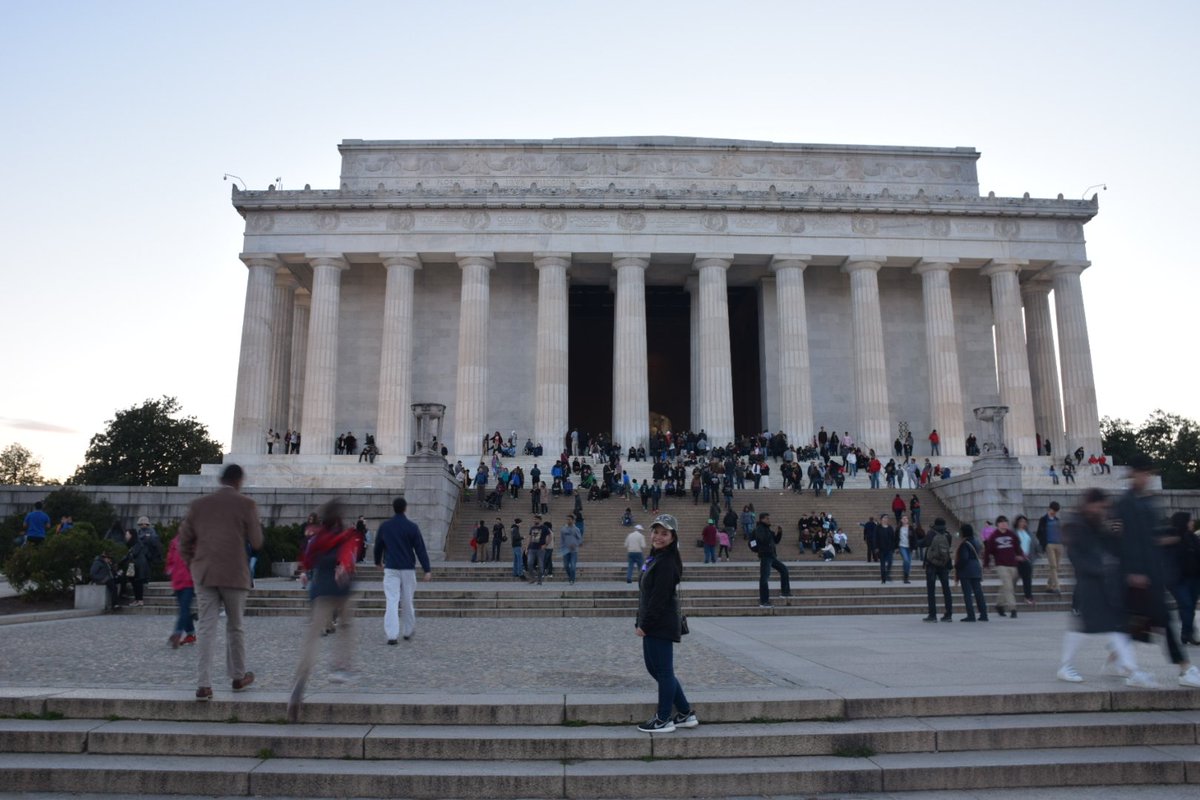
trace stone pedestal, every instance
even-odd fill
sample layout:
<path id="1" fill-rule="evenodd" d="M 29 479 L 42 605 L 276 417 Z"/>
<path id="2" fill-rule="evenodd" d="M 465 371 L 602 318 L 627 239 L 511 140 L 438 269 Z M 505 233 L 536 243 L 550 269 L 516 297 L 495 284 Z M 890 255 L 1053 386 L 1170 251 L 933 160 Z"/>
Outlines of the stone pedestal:
<path id="1" fill-rule="evenodd" d="M 82 585 L 76 584 L 74 588 L 74 609 L 109 610 L 107 588 L 102 584 L 90 584 Z"/>
<path id="2" fill-rule="evenodd" d="M 420 527 L 431 561 L 444 561 L 448 533 L 460 491 L 459 485 L 449 473 L 446 460 L 439 455 L 422 453 L 408 457 L 405 469 L 405 485 L 404 496 L 408 503 L 407 516 Z"/>
<path id="3" fill-rule="evenodd" d="M 1019 459 L 1008 455 L 977 459 L 968 474 L 934 484 L 935 494 L 953 511 L 960 521 L 972 523 L 978 535 L 986 522 L 995 520 L 997 516 L 1002 514 L 1011 518 L 1025 510 L 1022 467 Z"/>

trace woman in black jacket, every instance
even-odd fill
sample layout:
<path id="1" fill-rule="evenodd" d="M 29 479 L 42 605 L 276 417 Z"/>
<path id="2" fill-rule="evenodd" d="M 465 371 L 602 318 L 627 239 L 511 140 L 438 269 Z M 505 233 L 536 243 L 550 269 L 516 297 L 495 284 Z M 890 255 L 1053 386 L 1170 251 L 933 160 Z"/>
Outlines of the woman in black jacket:
<path id="1" fill-rule="evenodd" d="M 639 604 L 635 632 L 642 639 L 644 660 L 648 671 L 658 684 L 658 705 L 656 715 L 638 726 L 639 730 L 650 733 L 669 733 L 680 727 L 692 728 L 699 723 L 673 670 L 673 647 L 681 638 L 681 618 L 677 590 L 682 574 L 682 563 L 678 548 L 677 521 L 671 514 L 661 514 L 655 518 L 650 530 L 651 550 L 643 568 L 639 584 Z M 671 716 L 672 707 L 678 712 Z"/>

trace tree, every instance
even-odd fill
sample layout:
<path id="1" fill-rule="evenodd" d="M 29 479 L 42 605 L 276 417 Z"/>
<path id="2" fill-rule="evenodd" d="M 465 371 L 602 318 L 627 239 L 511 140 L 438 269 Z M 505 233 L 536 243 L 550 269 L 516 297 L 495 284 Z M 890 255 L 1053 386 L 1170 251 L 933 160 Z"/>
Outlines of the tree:
<path id="1" fill-rule="evenodd" d="M 1101 421 L 1104 452 L 1112 457 L 1115 464 L 1127 464 L 1134 453 L 1143 453 L 1152 460 L 1161 477 L 1164 489 L 1185 489 L 1200 488 L 1200 426 L 1195 421 L 1158 409 L 1137 429 L 1128 420 L 1105 418 Z"/>
<path id="2" fill-rule="evenodd" d="M 209 435 L 207 427 L 192 417 L 178 417 L 182 407 L 176 398 L 164 396 L 159 399 L 148 399 L 143 404 L 116 412 L 114 419 L 107 421 L 105 430 L 92 437 L 83 462 L 70 481 L 76 484 L 146 486 L 175 486 L 178 475 L 198 473 L 202 464 L 221 462 L 222 446 Z"/>
<path id="3" fill-rule="evenodd" d="M 41 472 L 41 462 L 34 458 L 30 450 L 17 443 L 13 443 L 0 452 L 0 485 L 42 485 L 46 482 Z"/>

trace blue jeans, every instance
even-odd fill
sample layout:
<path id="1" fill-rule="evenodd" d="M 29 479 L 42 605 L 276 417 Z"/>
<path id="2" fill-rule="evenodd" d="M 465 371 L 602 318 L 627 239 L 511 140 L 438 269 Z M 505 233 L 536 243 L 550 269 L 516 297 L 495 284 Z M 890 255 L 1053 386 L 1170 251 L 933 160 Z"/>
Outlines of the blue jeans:
<path id="1" fill-rule="evenodd" d="M 772 568 L 780 572 L 780 590 L 781 596 L 790 596 L 790 578 L 788 568 L 774 556 L 760 557 L 760 577 L 759 584 L 760 604 L 765 605 L 770 602 L 769 587 L 769 580 Z"/>
<path id="2" fill-rule="evenodd" d="M 569 582 L 573 583 L 576 579 L 576 567 L 578 559 L 578 551 L 565 550 L 562 554 L 562 561 L 564 569 L 568 578 Z"/>
<path id="3" fill-rule="evenodd" d="M 640 573 L 644 562 L 644 556 L 642 552 L 627 552 L 627 565 L 626 582 L 629 583 L 633 580 L 633 576 L 635 569 Z"/>
<path id="4" fill-rule="evenodd" d="M 513 576 L 519 578 L 524 576 L 524 560 L 521 546 L 515 546 L 512 548 L 513 558 Z"/>
<path id="5" fill-rule="evenodd" d="M 962 577 L 961 582 L 967 618 L 972 620 L 977 619 L 988 620 L 987 607 L 982 586 L 981 578 Z M 978 618 L 976 612 L 976 606 L 978 606 Z"/>
<path id="6" fill-rule="evenodd" d="M 905 548 L 901 547 L 900 551 L 903 567 L 903 579 L 908 582 L 910 574 L 912 561 L 911 552 L 911 548 Z"/>
<path id="7" fill-rule="evenodd" d="M 716 549 L 715 545 L 705 544 L 703 548 L 704 552 L 704 563 L 716 563 L 717 560 L 716 555 Z"/>
<path id="8" fill-rule="evenodd" d="M 878 553 L 880 568 L 881 582 L 887 582 L 890 578 L 890 574 L 893 561 L 894 551 L 889 549 L 885 552 L 882 548 Z"/>
<path id="9" fill-rule="evenodd" d="M 658 699 L 656 716 L 661 720 L 671 719 L 672 706 L 681 713 L 691 713 L 691 707 L 685 696 L 682 688 L 673 671 L 673 641 L 650 636 L 642 636 L 644 661 L 649 674 L 658 682 Z"/>
<path id="10" fill-rule="evenodd" d="M 1183 578 L 1177 583 L 1169 586 L 1170 592 L 1176 601 L 1181 624 L 1181 632 L 1180 637 L 1185 644 L 1190 642 L 1195 636 L 1195 612 L 1200 581 L 1195 578 Z"/>
<path id="11" fill-rule="evenodd" d="M 191 614 L 191 607 L 195 592 L 193 586 L 174 591 L 178 610 L 174 633 L 185 634 L 194 634 L 195 631 Z"/>

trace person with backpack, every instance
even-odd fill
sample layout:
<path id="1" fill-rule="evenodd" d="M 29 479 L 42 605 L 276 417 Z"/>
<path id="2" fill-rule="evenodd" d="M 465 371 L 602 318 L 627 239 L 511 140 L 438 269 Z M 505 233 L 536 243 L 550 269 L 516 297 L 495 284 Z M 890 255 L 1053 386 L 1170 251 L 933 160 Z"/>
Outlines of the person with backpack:
<path id="1" fill-rule="evenodd" d="M 770 514 L 762 511 L 758 517 L 758 523 L 748 542 L 750 549 L 757 554 L 760 562 L 759 590 L 760 600 L 760 608 L 771 608 L 769 589 L 769 580 L 772 568 L 780 572 L 780 594 L 784 597 L 791 597 L 789 570 L 777 557 L 776 546 L 782 537 L 781 533 L 777 536 L 770 524 Z"/>
<path id="2" fill-rule="evenodd" d="M 968 523 L 963 525 L 960 531 L 960 541 L 955 553 L 955 582 L 961 583 L 966 607 L 966 615 L 960 622 L 988 621 L 986 602 L 982 588 L 982 564 L 979 546 L 973 526 Z M 976 604 L 980 612 L 976 617 Z"/>
<path id="3" fill-rule="evenodd" d="M 952 595 L 949 578 L 952 558 L 952 543 L 944 518 L 937 517 L 925 539 L 926 549 L 924 562 L 926 575 L 928 614 L 924 619 L 925 622 L 937 622 L 935 595 L 935 582 L 941 582 L 945 611 L 941 618 L 943 622 L 952 622 Z"/>

